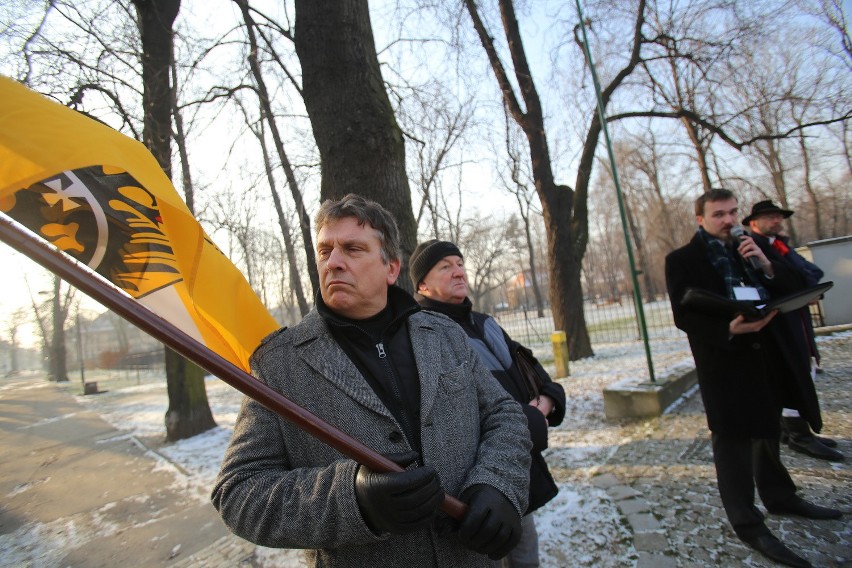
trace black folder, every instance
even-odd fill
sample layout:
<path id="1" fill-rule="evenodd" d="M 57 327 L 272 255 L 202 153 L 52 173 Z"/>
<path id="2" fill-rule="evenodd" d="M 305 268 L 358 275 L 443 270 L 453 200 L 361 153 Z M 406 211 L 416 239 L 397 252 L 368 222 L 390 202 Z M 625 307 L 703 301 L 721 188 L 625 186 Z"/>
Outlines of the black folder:
<path id="1" fill-rule="evenodd" d="M 706 290 L 688 287 L 681 301 L 682 307 L 712 315 L 718 315 L 732 319 L 741 314 L 748 320 L 755 320 L 760 319 L 774 310 L 784 313 L 804 307 L 814 300 L 818 298 L 833 286 L 833 282 L 828 281 L 785 296 L 773 299 L 765 303 L 748 300 L 733 300 L 721 295 Z"/>

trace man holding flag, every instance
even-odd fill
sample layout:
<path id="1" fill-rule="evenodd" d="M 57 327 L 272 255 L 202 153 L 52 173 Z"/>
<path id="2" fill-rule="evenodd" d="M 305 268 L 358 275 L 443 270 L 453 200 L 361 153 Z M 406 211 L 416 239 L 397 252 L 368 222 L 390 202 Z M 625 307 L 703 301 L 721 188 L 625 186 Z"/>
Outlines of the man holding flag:
<path id="1" fill-rule="evenodd" d="M 520 513 L 526 506 L 529 438 L 517 422 L 521 411 L 496 384 L 482 384 L 490 375 L 466 346 L 462 331 L 449 322 L 419 314 L 411 297 L 392 286 L 399 272 L 399 237 L 394 221 L 382 207 L 353 197 L 341 208 L 327 206 L 319 224 L 325 276 L 317 308 L 303 323 L 272 338 L 254 356 L 256 374 L 278 390 L 247 375 L 248 356 L 276 324 L 243 277 L 204 232 L 143 144 L 48 99 L 5 77 L 0 77 L 0 238 L 183 355 L 252 398 L 246 402 L 213 499 L 236 531 L 267 545 L 322 549 L 309 554 L 318 565 L 406 565 L 418 554 L 429 566 L 485 566 L 518 543 Z M 461 523 L 432 522 L 439 507 Z M 359 334 L 379 331 L 378 343 L 366 346 Z M 294 393 L 302 408 L 280 393 Z M 443 492 L 461 495 L 466 505 Z M 347 431 L 389 457 L 383 457 Z M 325 423 L 304 408 L 328 419 Z"/>
<path id="2" fill-rule="evenodd" d="M 448 318 L 421 310 L 411 296 L 394 285 L 400 270 L 399 232 L 391 215 L 378 204 L 350 194 L 338 201 L 325 201 L 317 215 L 317 262 L 322 286 L 314 308 L 298 326 L 271 334 L 251 357 L 253 375 L 293 401 L 399 463 L 404 472 L 376 473 L 321 443 L 251 399 L 245 399 L 213 493 L 213 502 L 233 532 L 263 546 L 306 548 L 309 566 L 361 567 L 368 566 L 484 566 L 507 554 L 520 539 L 521 513 L 527 509 L 530 444 L 523 413 L 470 348 L 464 332 Z M 468 509 L 457 523 L 437 512 L 445 493 L 459 496 Z"/>

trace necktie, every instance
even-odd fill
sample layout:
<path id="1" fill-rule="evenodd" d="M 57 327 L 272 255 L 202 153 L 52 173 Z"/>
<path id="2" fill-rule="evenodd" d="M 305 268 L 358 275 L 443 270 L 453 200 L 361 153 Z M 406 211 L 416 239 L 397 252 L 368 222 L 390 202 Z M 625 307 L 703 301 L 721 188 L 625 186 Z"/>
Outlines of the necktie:
<path id="1" fill-rule="evenodd" d="M 777 237 L 772 244 L 775 249 L 783 256 L 789 252 L 789 247 L 782 241 Z"/>

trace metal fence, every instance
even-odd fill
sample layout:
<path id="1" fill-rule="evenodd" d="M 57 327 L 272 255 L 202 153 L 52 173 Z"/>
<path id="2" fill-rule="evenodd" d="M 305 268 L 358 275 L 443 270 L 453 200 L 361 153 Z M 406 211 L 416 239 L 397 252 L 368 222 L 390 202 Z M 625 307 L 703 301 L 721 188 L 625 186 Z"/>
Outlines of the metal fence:
<path id="1" fill-rule="evenodd" d="M 584 307 L 585 319 L 591 342 L 594 351 L 605 344 L 620 344 L 643 341 L 632 295 L 628 295 L 617 299 L 604 302 L 585 302 Z M 538 318 L 536 310 L 526 310 L 504 311 L 494 314 L 498 322 L 513 339 L 533 349 L 543 362 L 552 362 L 551 334 L 554 330 L 553 318 L 549 309 L 545 309 L 543 317 Z M 656 301 L 642 303 L 643 307 L 654 366 L 657 367 L 657 347 L 676 339 L 686 338 L 686 334 L 675 327 L 668 298 L 664 297 Z M 824 326 L 824 316 L 821 303 L 808 306 L 814 328 Z"/>
<path id="2" fill-rule="evenodd" d="M 608 302 L 585 302 L 584 307 L 586 323 L 592 345 L 607 343 L 620 343 L 641 341 L 642 337 L 633 296 L 625 296 Z M 553 318 L 549 309 L 545 309 L 543 317 L 539 318 L 535 310 L 526 310 L 506 311 L 495 314 L 496 319 L 512 338 L 521 343 L 534 345 L 549 343 L 551 334 L 554 330 Z M 668 298 L 643 303 L 644 312 L 649 339 L 662 338 L 683 337 L 682 333 L 674 325 Z"/>

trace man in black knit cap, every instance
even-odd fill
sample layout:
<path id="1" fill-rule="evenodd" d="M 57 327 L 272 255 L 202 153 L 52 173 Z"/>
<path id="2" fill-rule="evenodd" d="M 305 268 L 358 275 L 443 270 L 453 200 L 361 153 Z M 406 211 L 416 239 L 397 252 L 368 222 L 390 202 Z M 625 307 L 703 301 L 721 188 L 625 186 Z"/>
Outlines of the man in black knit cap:
<path id="1" fill-rule="evenodd" d="M 425 309 L 447 315 L 465 330 L 470 344 L 503 387 L 524 409 L 533 445 L 531 453 L 529 506 L 524 517 L 521 543 L 501 562 L 504 567 L 527 567 L 539 565 L 538 538 L 532 512 L 554 498 L 558 490 L 541 453 L 547 446 L 547 428 L 561 423 L 565 414 L 565 393 L 561 385 L 553 381 L 527 348 L 512 340 L 492 317 L 472 310 L 472 304 L 467 295 L 467 280 L 462 253 L 453 242 L 430 240 L 417 246 L 410 259 L 409 275 L 415 291 L 415 298 Z M 530 363 L 527 368 L 521 358 Z"/>

